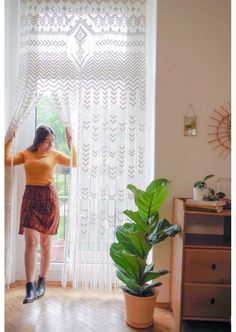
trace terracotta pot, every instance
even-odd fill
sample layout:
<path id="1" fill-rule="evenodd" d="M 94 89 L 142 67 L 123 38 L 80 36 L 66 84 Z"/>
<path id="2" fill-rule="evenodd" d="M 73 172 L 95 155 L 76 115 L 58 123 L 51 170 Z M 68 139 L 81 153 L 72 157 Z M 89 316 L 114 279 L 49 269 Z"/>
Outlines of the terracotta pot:
<path id="1" fill-rule="evenodd" d="M 154 295 L 147 297 L 142 297 L 134 296 L 124 291 L 124 295 L 126 314 L 126 322 L 129 326 L 137 328 L 146 328 L 152 325 L 153 325 L 153 315 L 156 302 L 156 298 L 159 292 L 156 289 Z"/>

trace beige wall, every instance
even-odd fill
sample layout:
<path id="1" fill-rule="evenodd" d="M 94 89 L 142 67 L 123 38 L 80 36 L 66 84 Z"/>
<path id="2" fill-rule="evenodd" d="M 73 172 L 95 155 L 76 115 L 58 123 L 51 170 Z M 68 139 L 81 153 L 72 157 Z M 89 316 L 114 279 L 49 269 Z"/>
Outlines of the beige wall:
<path id="1" fill-rule="evenodd" d="M 209 117 L 214 109 L 227 104 L 231 97 L 230 92 L 231 71 L 230 64 L 230 0 L 158 0 L 157 45 L 157 66 L 156 143 L 156 177 L 165 177 L 172 180 L 171 191 L 169 198 L 162 210 L 162 215 L 171 221 L 172 217 L 172 201 L 174 196 L 191 197 L 193 182 L 202 178 L 208 174 L 216 174 L 215 181 L 219 177 L 230 177 L 230 158 L 224 159 L 217 158 L 217 154 L 208 143 L 208 131 Z M 184 137 L 183 132 L 183 117 L 191 101 L 198 117 L 198 133 L 196 137 Z M 170 241 L 165 241 L 154 249 L 154 261 L 159 268 L 170 268 Z M 159 302 L 169 302 L 169 277 L 163 277 L 163 284 L 159 289 Z"/>

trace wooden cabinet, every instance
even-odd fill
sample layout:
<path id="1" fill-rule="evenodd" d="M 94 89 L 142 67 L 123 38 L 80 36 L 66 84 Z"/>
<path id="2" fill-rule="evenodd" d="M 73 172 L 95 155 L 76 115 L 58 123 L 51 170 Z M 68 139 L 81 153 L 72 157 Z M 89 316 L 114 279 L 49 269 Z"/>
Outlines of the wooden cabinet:
<path id="1" fill-rule="evenodd" d="M 182 331 L 182 324 L 183 320 L 200 320 L 229 321 L 231 313 L 231 216 L 229 209 L 219 213 L 187 210 L 185 206 L 185 199 L 175 198 L 173 209 L 173 223 L 178 224 L 181 228 L 181 232 L 172 241 L 171 293 L 170 302 L 176 323 L 176 332 Z M 216 223 L 217 227 L 213 225 Z"/>

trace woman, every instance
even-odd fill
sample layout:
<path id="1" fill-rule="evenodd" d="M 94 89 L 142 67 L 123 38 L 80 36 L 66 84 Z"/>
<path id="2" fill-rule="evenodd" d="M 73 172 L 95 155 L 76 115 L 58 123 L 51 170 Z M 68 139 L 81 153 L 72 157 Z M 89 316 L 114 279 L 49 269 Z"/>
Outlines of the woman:
<path id="1" fill-rule="evenodd" d="M 27 149 L 17 153 L 12 158 L 10 151 L 12 142 L 14 135 L 5 143 L 5 165 L 11 165 L 13 159 L 13 165 L 24 164 L 26 179 L 26 186 L 22 201 L 19 234 L 24 234 L 25 240 L 25 253 L 26 293 L 23 303 L 30 303 L 37 299 L 41 298 L 45 292 L 45 278 L 49 267 L 52 235 L 56 235 L 59 223 L 59 207 L 57 194 L 54 185 L 53 173 L 57 164 L 68 166 L 70 165 L 70 158 L 64 154 L 52 148 L 55 136 L 53 130 L 49 127 L 44 125 L 37 128 L 33 144 Z M 36 285 L 34 281 L 36 268 L 36 256 L 38 243 L 40 243 L 41 251 L 40 274 Z M 71 149 L 71 137 L 69 128 L 66 128 L 66 136 L 68 148 Z M 76 166 L 76 154 L 73 148 L 72 166 Z"/>

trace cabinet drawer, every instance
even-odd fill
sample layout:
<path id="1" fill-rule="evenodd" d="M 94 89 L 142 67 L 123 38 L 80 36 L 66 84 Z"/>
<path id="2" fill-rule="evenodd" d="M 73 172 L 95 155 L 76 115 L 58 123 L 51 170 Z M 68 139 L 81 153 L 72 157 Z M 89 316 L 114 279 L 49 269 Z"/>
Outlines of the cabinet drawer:
<path id="1" fill-rule="evenodd" d="M 185 249 L 185 260 L 184 279 L 186 283 L 194 282 L 201 283 L 218 283 L 229 284 L 231 280 L 231 250 L 222 250 L 200 249 Z"/>
<path id="2" fill-rule="evenodd" d="M 216 318 L 229 319 L 231 310 L 231 290 L 230 286 L 222 285 L 196 284 L 192 285 L 191 284 L 187 285 L 185 283 L 184 290 L 183 313 L 183 317 L 193 317 Z"/>

